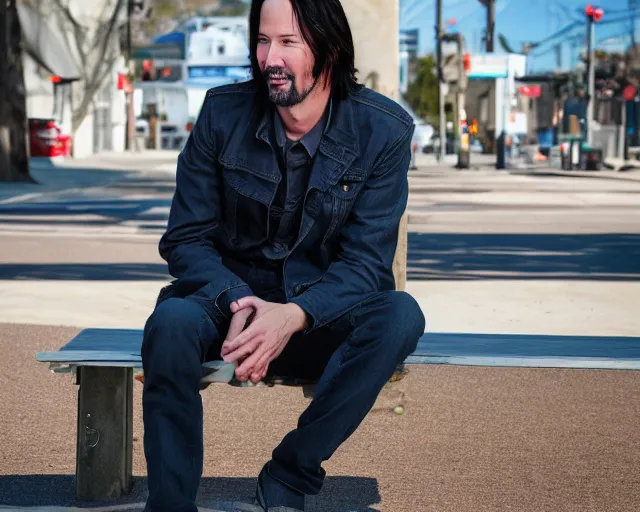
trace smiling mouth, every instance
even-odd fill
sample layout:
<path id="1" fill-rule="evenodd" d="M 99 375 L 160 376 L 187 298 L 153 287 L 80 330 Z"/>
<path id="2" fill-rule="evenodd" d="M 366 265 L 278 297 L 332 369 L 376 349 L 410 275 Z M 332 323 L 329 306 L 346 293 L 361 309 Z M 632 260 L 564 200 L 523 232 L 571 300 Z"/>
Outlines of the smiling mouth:
<path id="1" fill-rule="evenodd" d="M 269 84 L 272 86 L 282 86 L 290 82 L 289 78 L 285 76 L 270 76 L 269 79 Z"/>

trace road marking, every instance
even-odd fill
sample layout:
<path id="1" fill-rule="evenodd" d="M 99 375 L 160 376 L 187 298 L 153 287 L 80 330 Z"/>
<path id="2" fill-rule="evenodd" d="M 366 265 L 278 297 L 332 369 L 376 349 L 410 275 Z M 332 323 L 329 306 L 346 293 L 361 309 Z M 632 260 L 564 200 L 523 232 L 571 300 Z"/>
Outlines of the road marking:
<path id="1" fill-rule="evenodd" d="M 25 194 L 11 198 L 3 200 L 0 200 L 0 205 L 11 204 L 20 202 L 43 196 L 43 193 L 28 193 L 30 194 Z"/>

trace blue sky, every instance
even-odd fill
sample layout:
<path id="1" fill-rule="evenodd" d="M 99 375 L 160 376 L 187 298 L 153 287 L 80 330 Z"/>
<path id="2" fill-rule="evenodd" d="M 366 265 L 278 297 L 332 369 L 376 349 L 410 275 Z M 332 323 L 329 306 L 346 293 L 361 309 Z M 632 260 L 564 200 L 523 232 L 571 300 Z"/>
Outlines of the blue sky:
<path id="1" fill-rule="evenodd" d="M 554 34 L 573 22 L 585 19 L 580 14 L 589 2 L 584 0 L 497 0 L 496 15 L 496 38 L 495 51 L 501 53 L 501 48 L 497 40 L 497 34 L 503 33 L 513 48 L 519 51 L 524 41 L 538 41 Z M 445 25 L 450 18 L 457 18 L 457 23 L 453 30 L 463 33 L 467 43 L 467 49 L 473 53 L 481 50 L 482 32 L 486 23 L 486 10 L 478 0 L 443 0 Z M 426 53 L 432 51 L 434 46 L 435 0 L 400 0 L 400 20 L 401 28 L 419 28 L 421 52 Z M 556 54 L 552 46 L 562 41 L 562 67 L 566 69 L 575 64 L 575 56 L 584 48 L 584 29 L 580 26 L 540 48 L 532 53 L 529 66 L 530 70 L 553 69 L 556 63 Z M 597 47 L 608 50 L 619 50 L 630 43 L 630 21 L 597 26 L 596 34 Z M 600 0 L 601 3 L 593 2 L 595 6 L 606 6 L 604 20 L 628 16 L 628 8 L 629 0 Z M 640 15 L 640 5 L 637 12 Z"/>

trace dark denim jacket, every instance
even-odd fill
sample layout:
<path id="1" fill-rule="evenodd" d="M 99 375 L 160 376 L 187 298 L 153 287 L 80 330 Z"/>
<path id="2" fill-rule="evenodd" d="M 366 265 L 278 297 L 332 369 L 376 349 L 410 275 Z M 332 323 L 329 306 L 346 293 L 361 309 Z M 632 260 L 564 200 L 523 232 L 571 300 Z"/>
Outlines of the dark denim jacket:
<path id="1" fill-rule="evenodd" d="M 284 263 L 284 290 L 288 301 L 296 303 L 307 312 L 311 320 L 308 332 L 332 322 L 373 292 L 395 289 L 392 269 L 400 220 L 405 210 L 408 197 L 407 173 L 411 157 L 410 145 L 414 127 L 411 117 L 399 106 L 387 98 L 368 89 L 361 89 L 342 101 L 334 101 L 331 124 L 322 139 L 315 158 L 305 199 L 299 238 Z M 269 141 L 267 104 L 260 100 L 254 81 L 210 89 L 192 133 L 178 160 L 176 192 L 172 203 L 168 227 L 160 243 L 160 254 L 168 263 L 170 272 L 176 279 L 164 295 L 194 296 L 210 305 L 213 310 L 229 318 L 229 303 L 254 292 L 232 268 L 265 240 L 268 232 L 269 210 L 281 178 L 276 154 Z"/>

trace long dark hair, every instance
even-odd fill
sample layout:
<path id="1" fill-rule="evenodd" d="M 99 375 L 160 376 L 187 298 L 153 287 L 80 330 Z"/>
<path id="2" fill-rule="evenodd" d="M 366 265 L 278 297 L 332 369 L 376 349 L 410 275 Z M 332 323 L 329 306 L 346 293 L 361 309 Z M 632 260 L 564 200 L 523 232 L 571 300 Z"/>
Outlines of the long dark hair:
<path id="1" fill-rule="evenodd" d="M 352 35 L 348 21 L 340 0 L 290 0 L 295 16 L 300 28 L 301 34 L 313 53 L 315 61 L 312 75 L 316 79 L 324 75 L 330 77 L 333 96 L 339 99 L 345 99 L 349 93 L 362 87 L 357 81 L 357 71 L 355 67 L 355 53 Z M 261 10 L 264 0 L 253 0 L 249 20 L 250 42 L 250 55 L 253 74 L 256 80 L 266 87 L 262 75 L 257 58 L 257 49 Z"/>

